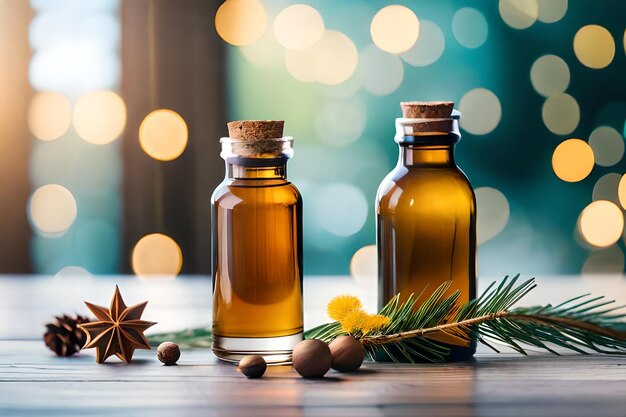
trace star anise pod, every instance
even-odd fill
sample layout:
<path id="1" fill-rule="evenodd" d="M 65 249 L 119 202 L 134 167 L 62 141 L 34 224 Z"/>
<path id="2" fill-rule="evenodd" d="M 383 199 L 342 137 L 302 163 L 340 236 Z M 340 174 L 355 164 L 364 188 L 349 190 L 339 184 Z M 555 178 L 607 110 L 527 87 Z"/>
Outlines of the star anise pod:
<path id="1" fill-rule="evenodd" d="M 114 355 L 125 362 L 130 364 L 135 349 L 150 349 L 149 343 L 143 333 L 147 329 L 157 323 L 139 319 L 145 308 L 147 301 L 128 307 L 124 303 L 124 302 L 117 286 L 109 309 L 86 302 L 84 302 L 98 320 L 79 326 L 87 334 L 87 342 L 84 349 L 96 347 L 96 363 L 102 363 L 109 357 Z"/>
<path id="2" fill-rule="evenodd" d="M 71 356 L 80 351 L 86 341 L 86 335 L 78 326 L 82 324 L 91 322 L 88 318 L 80 315 L 73 316 L 67 315 L 56 316 L 54 322 L 46 324 L 47 330 L 44 335 L 44 340 L 46 345 L 59 356 Z"/>

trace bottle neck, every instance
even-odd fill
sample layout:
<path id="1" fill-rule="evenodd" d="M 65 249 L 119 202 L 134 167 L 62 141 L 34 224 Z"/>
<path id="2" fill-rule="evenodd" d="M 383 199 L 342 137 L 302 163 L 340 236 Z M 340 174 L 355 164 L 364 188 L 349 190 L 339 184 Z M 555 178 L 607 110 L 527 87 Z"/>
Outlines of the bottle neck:
<path id="1" fill-rule="evenodd" d="M 401 144 L 398 164 L 401 166 L 456 166 L 454 158 L 454 145 L 427 145 Z"/>
<path id="2" fill-rule="evenodd" d="M 286 163 L 287 159 L 258 159 L 258 160 L 246 158 L 229 158 L 226 163 L 226 174 L 227 178 L 238 179 L 286 179 L 287 175 Z"/>

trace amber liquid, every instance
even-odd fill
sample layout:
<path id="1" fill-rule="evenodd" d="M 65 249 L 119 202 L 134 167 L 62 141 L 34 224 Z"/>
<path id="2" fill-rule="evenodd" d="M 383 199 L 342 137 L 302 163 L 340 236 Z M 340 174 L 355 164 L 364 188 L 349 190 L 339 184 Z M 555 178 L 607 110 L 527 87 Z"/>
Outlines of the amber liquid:
<path id="1" fill-rule="evenodd" d="M 303 331 L 302 300 L 302 203 L 300 194 L 294 185 L 287 181 L 284 174 L 285 166 L 278 165 L 273 167 L 230 166 L 232 177 L 225 180 L 215 191 L 212 198 L 214 291 L 213 302 L 213 331 L 216 338 L 272 338 L 299 334 Z M 261 343 L 252 351 L 262 354 L 265 346 Z M 254 165 L 254 161 L 248 160 L 248 165 Z"/>
<path id="2" fill-rule="evenodd" d="M 403 300 L 412 293 L 418 295 L 426 288 L 422 300 L 429 295 L 443 282 L 450 280 L 452 284 L 449 294 L 457 290 L 461 292 L 460 302 L 464 303 L 476 297 L 476 231 L 475 198 L 472 188 L 467 178 L 454 162 L 453 148 L 451 144 L 445 146 L 401 145 L 399 164 L 383 181 L 377 194 L 377 236 L 379 263 L 379 303 L 381 307 L 399 292 Z M 463 359 L 474 354 L 474 347 L 453 347 L 452 358 Z M 449 140 L 454 143 L 454 137 Z"/>

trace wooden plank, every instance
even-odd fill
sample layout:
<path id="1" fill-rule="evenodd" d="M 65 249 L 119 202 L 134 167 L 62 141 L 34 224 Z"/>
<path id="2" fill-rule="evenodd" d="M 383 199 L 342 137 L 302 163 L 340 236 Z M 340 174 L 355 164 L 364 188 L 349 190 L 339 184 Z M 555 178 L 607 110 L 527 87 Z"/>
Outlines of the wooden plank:
<path id="1" fill-rule="evenodd" d="M 620 357 L 571 355 L 560 357 L 541 355 L 526 358 L 514 355 L 479 354 L 474 362 L 450 364 L 389 364 L 367 363 L 361 371 L 351 374 L 329 373 L 325 379 L 303 380 L 289 367 L 271 367 L 263 379 L 247 380 L 232 365 L 218 362 L 208 350 L 184 350 L 179 366 L 163 367 L 156 360 L 154 351 L 137 351 L 136 360 L 129 366 L 113 360 L 103 365 L 95 364 L 92 352 L 85 351 L 75 358 L 56 358 L 39 341 L 1 341 L 0 346 L 0 415 L 165 415 L 190 416 L 253 415 L 266 416 L 301 415 L 347 416 L 412 415 L 448 416 L 453 415 L 517 416 L 532 414 L 546 416 L 596 416 L 623 415 L 626 405 L 626 360 Z"/>

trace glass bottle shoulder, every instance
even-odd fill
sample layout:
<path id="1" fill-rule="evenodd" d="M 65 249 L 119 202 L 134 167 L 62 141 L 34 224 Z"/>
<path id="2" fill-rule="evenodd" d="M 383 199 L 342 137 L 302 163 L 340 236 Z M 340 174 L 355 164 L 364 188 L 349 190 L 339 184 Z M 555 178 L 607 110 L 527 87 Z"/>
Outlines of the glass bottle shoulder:
<path id="1" fill-rule="evenodd" d="M 284 179 L 237 179 L 227 178 L 216 188 L 212 195 L 211 200 L 211 204 L 224 208 L 232 208 L 236 206 L 252 204 L 271 204 L 292 205 L 301 204 L 302 200 L 301 194 L 294 184 Z"/>
<path id="2" fill-rule="evenodd" d="M 392 210 L 405 206 L 413 207 L 427 201 L 437 201 L 465 205 L 473 210 L 475 206 L 475 196 L 471 185 L 465 174 L 457 166 L 447 167 L 436 167 L 397 166 L 385 178 L 379 186 L 376 199 L 377 211 Z"/>

